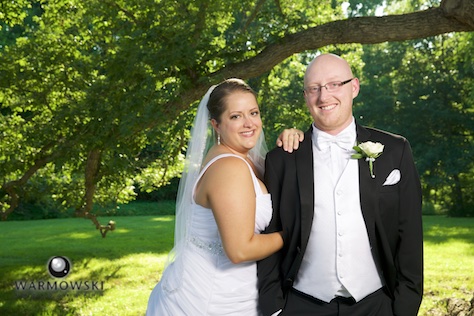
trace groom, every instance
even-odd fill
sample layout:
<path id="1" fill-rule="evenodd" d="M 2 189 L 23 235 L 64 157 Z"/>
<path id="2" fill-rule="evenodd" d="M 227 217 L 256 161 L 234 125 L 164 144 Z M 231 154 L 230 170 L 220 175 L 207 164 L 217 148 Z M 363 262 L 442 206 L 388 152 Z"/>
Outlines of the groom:
<path id="1" fill-rule="evenodd" d="M 274 215 L 267 232 L 283 230 L 285 246 L 281 251 L 259 262 L 258 271 L 261 309 L 265 315 L 281 315 L 302 316 L 306 315 L 389 316 L 416 316 L 421 302 L 423 287 L 423 258 L 420 181 L 415 167 L 410 146 L 405 138 L 375 129 L 365 128 L 355 122 L 352 112 L 352 102 L 359 92 L 359 81 L 353 75 L 348 63 L 337 55 L 326 54 L 316 57 L 309 65 L 304 76 L 304 98 L 314 121 L 295 153 L 288 153 L 279 148 L 272 150 L 266 158 L 265 182 L 272 197 Z M 353 158 L 355 144 L 366 150 L 361 159 Z"/>

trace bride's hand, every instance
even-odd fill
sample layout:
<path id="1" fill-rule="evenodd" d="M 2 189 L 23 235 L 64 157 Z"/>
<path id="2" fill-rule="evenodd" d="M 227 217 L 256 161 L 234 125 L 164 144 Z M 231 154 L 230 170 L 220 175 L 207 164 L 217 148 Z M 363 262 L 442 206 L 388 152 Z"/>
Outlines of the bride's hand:
<path id="1" fill-rule="evenodd" d="M 299 143 L 303 141 L 304 139 L 304 133 L 300 130 L 293 128 L 289 128 L 291 129 L 286 129 L 282 131 L 282 132 L 279 136 L 275 144 L 279 147 L 283 147 L 284 150 L 291 153 L 293 150 L 297 150 L 299 147 Z"/>

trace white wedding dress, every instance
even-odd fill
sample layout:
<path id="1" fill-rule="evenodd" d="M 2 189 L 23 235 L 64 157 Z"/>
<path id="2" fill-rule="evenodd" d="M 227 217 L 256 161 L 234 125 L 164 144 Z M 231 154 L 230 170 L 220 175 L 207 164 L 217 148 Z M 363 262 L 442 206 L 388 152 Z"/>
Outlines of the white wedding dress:
<path id="1" fill-rule="evenodd" d="M 182 253 L 164 272 L 160 281 L 153 290 L 148 301 L 147 316 L 187 316 L 212 315 L 221 316 L 225 315 L 246 316 L 258 315 L 258 296 L 256 262 L 248 262 L 237 264 L 231 263 L 223 250 L 216 222 L 211 209 L 205 208 L 193 202 L 191 221 L 185 248 Z M 255 234 L 262 232 L 270 222 L 272 214 L 272 208 L 270 194 L 264 194 L 252 169 L 246 162 L 252 175 L 256 196 Z M 223 154 L 212 159 L 203 169 L 199 175 L 198 181 L 210 165 L 217 160 L 228 156 L 239 157 L 231 154 Z"/>

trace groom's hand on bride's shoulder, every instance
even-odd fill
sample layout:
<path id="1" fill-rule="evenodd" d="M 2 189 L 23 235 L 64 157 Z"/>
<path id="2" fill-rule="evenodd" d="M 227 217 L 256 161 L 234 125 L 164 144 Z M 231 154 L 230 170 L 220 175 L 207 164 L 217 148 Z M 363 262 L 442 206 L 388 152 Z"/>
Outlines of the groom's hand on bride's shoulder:
<path id="1" fill-rule="evenodd" d="M 279 136 L 275 144 L 279 147 L 283 147 L 283 151 L 284 150 L 290 153 L 299 148 L 299 143 L 303 141 L 304 139 L 304 134 L 302 131 L 295 128 L 289 128 L 291 129 L 286 129 L 282 131 L 282 132 Z"/>

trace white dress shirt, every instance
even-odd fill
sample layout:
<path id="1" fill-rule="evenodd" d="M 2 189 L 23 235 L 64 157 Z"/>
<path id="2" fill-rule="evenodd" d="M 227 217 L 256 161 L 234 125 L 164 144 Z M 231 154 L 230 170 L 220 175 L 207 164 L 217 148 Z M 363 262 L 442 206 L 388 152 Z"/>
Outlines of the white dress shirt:
<path id="1" fill-rule="evenodd" d="M 352 297 L 357 301 L 374 292 L 382 287 L 382 282 L 375 265 L 373 258 L 366 228 L 360 205 L 358 163 L 357 159 L 351 159 L 351 154 L 355 153 L 352 148 L 356 143 L 356 129 L 354 119 L 352 124 L 336 136 L 344 137 L 343 144 L 339 143 L 335 136 L 329 135 L 319 130 L 313 124 L 313 134 L 314 192 L 314 214 L 311 232 L 309 240 L 300 269 L 294 283 L 294 288 L 302 292 L 325 302 L 329 302 L 337 296 Z"/>

